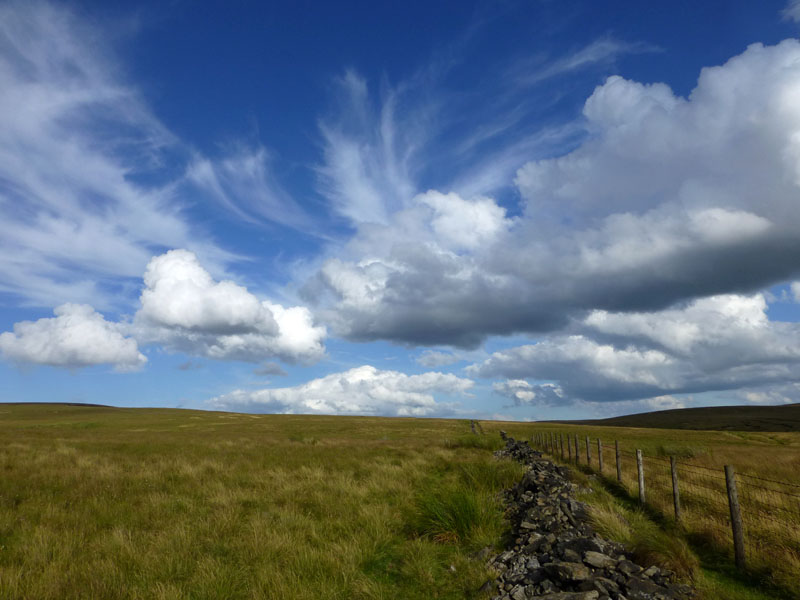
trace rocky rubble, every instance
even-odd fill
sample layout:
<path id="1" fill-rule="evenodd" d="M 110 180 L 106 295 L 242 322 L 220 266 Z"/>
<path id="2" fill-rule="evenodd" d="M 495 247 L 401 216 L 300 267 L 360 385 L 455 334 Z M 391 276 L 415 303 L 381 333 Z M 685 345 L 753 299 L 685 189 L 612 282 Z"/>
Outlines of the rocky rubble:
<path id="1" fill-rule="evenodd" d="M 519 483 L 504 493 L 511 529 L 509 548 L 488 562 L 497 573 L 495 600 L 524 600 L 532 598 L 551 600 L 685 600 L 693 597 L 692 588 L 674 581 L 674 573 L 654 566 L 645 568 L 633 562 L 622 545 L 601 538 L 588 524 L 586 506 L 574 499 L 575 485 L 568 480 L 568 469 L 556 465 L 531 448 L 527 442 L 519 442 L 502 434 L 507 446 L 496 454 L 510 457 L 527 465 L 529 469 Z"/>

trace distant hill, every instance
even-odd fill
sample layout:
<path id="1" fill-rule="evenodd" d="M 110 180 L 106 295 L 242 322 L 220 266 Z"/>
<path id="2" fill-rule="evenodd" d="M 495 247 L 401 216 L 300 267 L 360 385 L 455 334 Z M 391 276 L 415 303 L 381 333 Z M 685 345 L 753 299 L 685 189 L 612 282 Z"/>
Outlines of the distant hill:
<path id="1" fill-rule="evenodd" d="M 800 431 L 800 404 L 773 406 L 730 406 L 695 408 L 676 409 L 628 415 L 603 419 L 571 421 L 551 421 L 553 422 L 586 425 L 675 429 L 780 432 Z"/>

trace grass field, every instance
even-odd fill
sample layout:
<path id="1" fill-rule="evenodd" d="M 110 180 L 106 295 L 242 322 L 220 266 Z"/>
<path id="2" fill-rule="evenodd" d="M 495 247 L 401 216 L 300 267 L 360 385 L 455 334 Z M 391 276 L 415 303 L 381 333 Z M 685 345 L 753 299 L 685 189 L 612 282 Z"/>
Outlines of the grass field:
<path id="1" fill-rule="evenodd" d="M 585 438 L 590 437 L 591 471 L 596 474 L 599 469 L 597 439 L 601 438 L 604 461 L 604 479 L 608 488 L 622 497 L 636 498 L 638 494 L 636 463 L 633 454 L 636 448 L 643 451 L 647 498 L 647 512 L 678 538 L 685 540 L 700 561 L 718 573 L 732 572 L 733 557 L 729 513 L 723 466 L 734 465 L 737 475 L 738 494 L 742 507 L 749 572 L 746 578 L 763 588 L 776 590 L 772 597 L 800 598 L 797 583 L 800 578 L 800 434 L 787 432 L 731 431 L 707 431 L 574 425 L 555 423 L 537 423 L 509 428 L 510 433 L 528 437 L 535 432 L 561 434 L 579 438 L 580 462 L 586 473 Z M 680 526 L 674 524 L 669 456 L 677 458 L 681 492 L 682 518 Z M 623 475 L 622 485 L 616 485 L 614 441 L 619 441 Z M 608 497 L 595 502 L 608 502 Z M 555 457 L 560 458 L 560 446 Z"/>
<path id="2" fill-rule="evenodd" d="M 733 463 L 739 471 L 798 483 L 800 434 L 711 432 L 484 422 L 485 436 L 471 435 L 467 421 L 231 414 L 183 410 L 0 404 L 0 599 L 167 598 L 479 598 L 478 589 L 491 575 L 470 554 L 499 542 L 505 527 L 496 493 L 520 479 L 520 466 L 493 459 L 490 450 L 500 447 L 499 429 L 526 440 L 535 432 L 568 432 L 606 441 L 606 475 L 611 475 L 614 438 L 627 452 L 640 447 L 653 465 L 671 455 L 710 469 Z M 577 479 L 595 490 L 587 496 L 601 531 L 634 547 L 643 560 L 664 561 L 695 581 L 706 599 L 755 600 L 792 596 L 798 562 L 795 547 L 775 545 L 744 579 L 731 569 L 727 521 L 706 507 L 688 504 L 681 528 L 659 518 L 658 487 L 651 488 L 651 508 L 643 511 L 622 497 L 633 490 L 634 464 L 628 461 L 622 491 L 578 471 Z M 783 529 L 795 535 L 795 525 Z"/>
<path id="3" fill-rule="evenodd" d="M 520 466 L 495 461 L 487 450 L 501 446 L 496 426 L 488 423 L 486 437 L 471 436 L 466 421 L 290 416 L 260 416 L 179 410 L 0 404 L 0 599 L 137 598 L 471 598 L 488 576 L 480 561 L 469 559 L 470 553 L 498 541 L 504 525 L 495 494 L 520 478 Z"/>

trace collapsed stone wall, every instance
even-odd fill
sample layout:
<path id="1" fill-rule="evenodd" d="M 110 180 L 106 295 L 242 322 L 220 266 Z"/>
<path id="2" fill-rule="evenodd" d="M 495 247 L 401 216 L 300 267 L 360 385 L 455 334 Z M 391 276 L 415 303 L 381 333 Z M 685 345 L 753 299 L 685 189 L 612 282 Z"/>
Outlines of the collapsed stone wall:
<path id="1" fill-rule="evenodd" d="M 602 538 L 592 528 L 588 521 L 586 505 L 574 499 L 577 486 L 568 480 L 568 469 L 554 464 L 524 442 L 517 441 L 501 432 L 507 446 L 495 455 L 509 457 L 526 465 L 528 470 L 519 483 L 503 493 L 511 526 L 510 542 L 507 550 L 490 560 L 489 564 L 498 574 L 493 600 L 526 600 L 532 598 L 547 600 L 687 600 L 695 595 L 690 587 L 676 582 L 674 573 L 656 566 L 642 567 L 631 560 L 631 556 L 622 545 Z"/>

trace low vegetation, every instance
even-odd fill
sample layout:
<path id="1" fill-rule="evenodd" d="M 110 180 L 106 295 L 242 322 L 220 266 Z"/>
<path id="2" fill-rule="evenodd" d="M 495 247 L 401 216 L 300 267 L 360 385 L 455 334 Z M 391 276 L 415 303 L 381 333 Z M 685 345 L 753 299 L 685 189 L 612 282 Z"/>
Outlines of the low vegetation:
<path id="1" fill-rule="evenodd" d="M 158 409 L 123 409 L 45 405 L 0 405 L 0 599 L 136 598 L 279 598 L 283 599 L 356 598 L 473 598 L 488 575 L 482 562 L 469 558 L 476 550 L 499 541 L 504 527 L 496 493 L 521 477 L 520 466 L 496 463 L 488 450 L 500 444 L 497 427 L 487 426 L 487 435 L 474 443 L 465 421 L 249 415 Z"/>
<path id="2" fill-rule="evenodd" d="M 767 432 L 800 432 L 800 404 L 772 406 L 728 406 L 675 409 L 628 415 L 603 419 L 565 422 L 566 423 L 593 426 L 639 427 L 663 429 L 671 429 Z"/>
<path id="3" fill-rule="evenodd" d="M 588 499 L 603 530 L 611 537 L 629 544 L 643 556 L 649 556 L 694 579 L 707 598 L 799 598 L 796 583 L 800 577 L 800 495 L 800 434 L 784 432 L 678 431 L 665 429 L 582 426 L 538 423 L 530 426 L 509 427 L 510 432 L 522 436 L 539 432 L 578 436 L 582 467 L 576 473 L 593 476 L 603 486 L 591 486 L 605 491 Z M 723 468 L 726 464 L 735 466 L 744 523 L 748 570 L 742 574 L 734 569 L 730 521 Z M 677 457 L 680 477 L 682 516 L 680 525 L 674 522 L 669 456 Z M 647 496 L 647 508 L 639 509 L 634 449 L 643 450 Z M 623 477 L 621 485 L 616 481 L 614 441 L 620 443 Z M 599 464 L 596 441 L 598 437 L 603 441 L 604 477 L 598 477 Z M 586 468 L 585 437 L 591 438 L 592 470 Z M 560 461 L 560 445 L 555 458 Z"/>
<path id="4" fill-rule="evenodd" d="M 687 503 L 684 522 L 678 527 L 656 503 L 641 510 L 632 498 L 634 467 L 629 457 L 622 487 L 613 478 L 613 439 L 629 452 L 638 447 L 654 460 L 668 463 L 669 456 L 712 469 L 733 463 L 739 472 L 798 483 L 800 434 L 684 431 L 512 423 L 483 423 L 487 435 L 473 435 L 466 421 L 230 414 L 182 410 L 0 404 L 0 600 L 86 598 L 315 598 L 479 598 L 478 589 L 490 575 L 481 561 L 470 558 L 477 550 L 499 543 L 505 528 L 497 493 L 520 479 L 521 466 L 492 459 L 491 451 L 500 446 L 499 428 L 522 440 L 536 431 L 568 432 L 606 441 L 606 478 L 578 470 L 575 475 L 594 490 L 588 496 L 596 526 L 607 536 L 628 543 L 645 562 L 659 562 L 691 579 L 707 599 L 758 600 L 791 596 L 800 570 L 795 526 L 783 528 L 785 544 L 777 544 L 743 575 L 733 570 L 727 521 L 706 507 Z"/>

